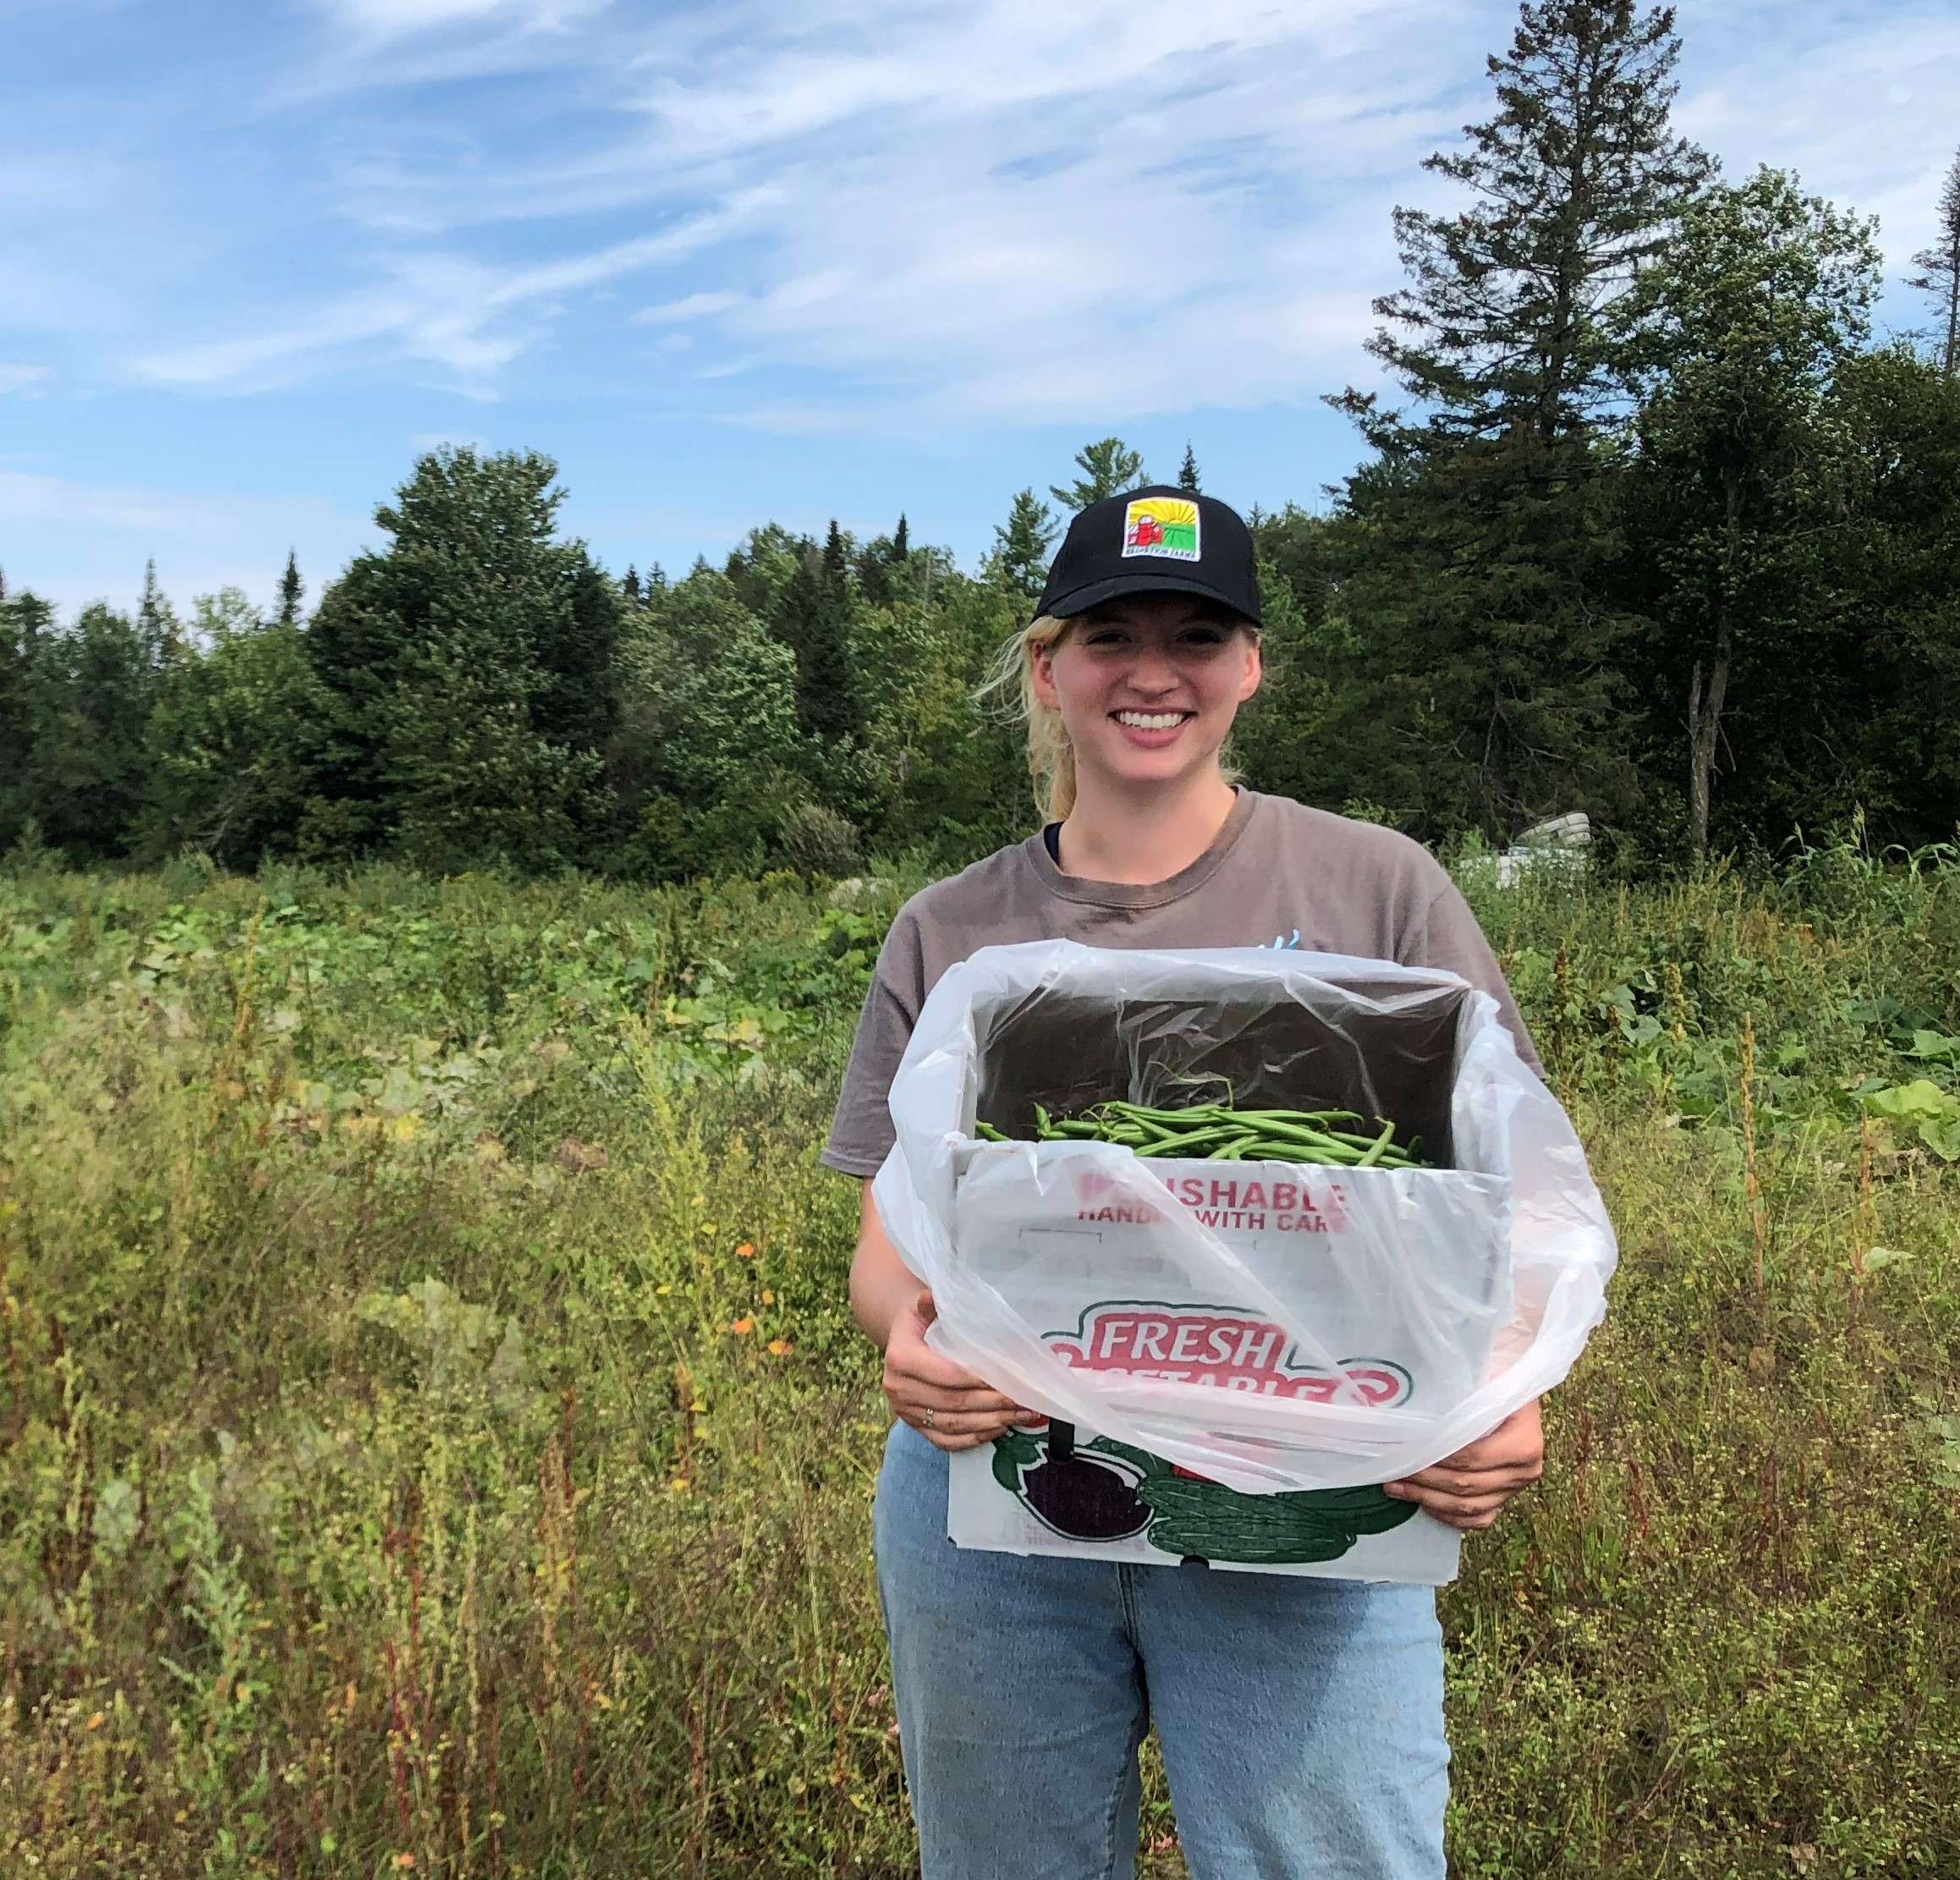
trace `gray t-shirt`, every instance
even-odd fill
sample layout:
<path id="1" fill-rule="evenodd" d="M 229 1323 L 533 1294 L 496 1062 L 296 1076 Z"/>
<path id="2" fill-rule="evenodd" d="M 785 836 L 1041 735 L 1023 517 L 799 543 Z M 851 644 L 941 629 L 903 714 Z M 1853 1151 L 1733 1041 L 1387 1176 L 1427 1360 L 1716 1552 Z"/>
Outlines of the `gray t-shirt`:
<path id="1" fill-rule="evenodd" d="M 887 1092 L 927 994 L 947 970 L 985 945 L 1065 938 L 1098 947 L 1167 948 L 1265 945 L 1446 968 L 1495 997 L 1528 1064 L 1539 1064 L 1519 1014 L 1479 924 L 1445 870 L 1424 847 L 1399 833 L 1243 789 L 1231 814 L 1207 852 L 1171 879 L 1148 886 L 1106 883 L 1063 874 L 1038 833 L 921 891 L 902 907 L 883 945 L 859 1024 L 823 1163 L 850 1175 L 875 1174 L 894 1142 Z"/>

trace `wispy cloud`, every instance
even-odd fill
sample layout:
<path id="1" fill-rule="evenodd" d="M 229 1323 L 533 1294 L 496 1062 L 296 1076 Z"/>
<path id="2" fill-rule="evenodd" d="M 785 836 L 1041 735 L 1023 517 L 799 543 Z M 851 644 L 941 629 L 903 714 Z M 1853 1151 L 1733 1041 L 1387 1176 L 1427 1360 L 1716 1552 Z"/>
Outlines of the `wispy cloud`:
<path id="1" fill-rule="evenodd" d="M 139 355 L 133 364 L 140 375 L 160 384 L 245 393 L 288 382 L 355 349 L 382 344 L 453 373 L 459 388 L 484 396 L 491 390 L 494 373 L 522 352 L 561 297 L 684 256 L 715 239 L 728 224 L 727 214 L 698 217 L 660 234 L 634 238 L 579 256 L 528 266 L 496 268 L 449 254 L 431 253 L 396 259 L 386 283 L 342 297 L 321 312 L 260 333 Z"/>
<path id="2" fill-rule="evenodd" d="M 0 362 L 0 395 L 41 390 L 48 383 L 52 377 L 50 368 L 40 366 Z"/>
<path id="3" fill-rule="evenodd" d="M 562 29 L 603 8 L 607 0 L 322 0 L 321 11 L 360 34 L 379 40 L 444 28 L 492 22 L 536 30 Z"/>
<path id="4" fill-rule="evenodd" d="M 145 349 L 135 367 L 151 381 L 212 390 L 256 389 L 391 352 L 442 369 L 479 393 L 609 283 L 689 259 L 689 289 L 629 319 L 690 326 L 740 357 L 848 376 L 873 399 L 935 418 L 1266 401 L 1307 396 L 1357 336 L 1387 245 L 1381 188 L 1417 134 L 1437 129 L 1434 100 L 1458 68 L 1441 0 L 1342 0 L 1306 14 L 1248 0 L 1217 0 L 1201 12 L 1165 0 L 1056 8 L 1030 0 L 846 7 L 819 0 L 786 26 L 779 8 L 749 4 L 630 31 L 601 21 L 612 135 L 584 149 L 491 161 L 482 149 L 366 152 L 351 187 L 366 218 L 426 231 L 424 245 L 376 259 L 376 283 L 235 335 Z M 669 232 L 612 241 L 550 262 L 497 263 L 472 258 L 471 238 L 521 210 L 535 247 L 553 223 L 679 220 Z M 465 0 L 350 1 L 397 22 L 504 19 L 508 9 Z M 1382 65 L 1377 41 L 1398 25 L 1430 53 Z M 703 377 L 727 372 L 727 357 L 703 357 Z M 1350 185 L 1370 184 L 1361 222 Z"/>
<path id="5" fill-rule="evenodd" d="M 1727 156 L 1732 173 L 1765 162 L 1800 172 L 1805 184 L 1880 219 L 1881 246 L 1895 270 L 1930 235 L 1940 179 L 1960 140 L 1952 102 L 1960 96 L 1960 17 L 1951 4 L 1906 3 L 1853 11 L 1789 5 L 1780 0 L 1694 0 L 1684 10 L 1689 80 L 1678 115 L 1685 129 Z"/>

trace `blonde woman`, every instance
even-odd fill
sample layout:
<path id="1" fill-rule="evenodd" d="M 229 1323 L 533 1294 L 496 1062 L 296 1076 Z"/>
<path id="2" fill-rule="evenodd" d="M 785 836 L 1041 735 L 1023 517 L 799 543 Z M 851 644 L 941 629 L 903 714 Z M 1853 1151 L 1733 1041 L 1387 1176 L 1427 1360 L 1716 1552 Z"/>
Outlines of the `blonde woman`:
<path id="1" fill-rule="evenodd" d="M 990 1442 L 1023 1412 L 927 1346 L 933 1303 L 880 1229 L 866 1179 L 850 1291 L 858 1321 L 885 1353 L 884 1387 L 895 1418 L 876 1498 L 875 1542 L 909 1789 L 920 1830 L 924 1880 L 1100 1880 L 1131 1872 L 1139 1795 L 1137 1749 L 1156 1723 L 1186 1857 L 1196 1880 L 1306 1880 L 1309 1876 L 1441 1880 L 1447 1778 L 1441 1636 L 1428 1588 L 960 1550 L 948 1541 L 947 1453 Z M 861 1019 L 825 1161 L 861 1179 L 873 1175 L 893 1142 L 887 1092 L 926 993 L 947 968 L 986 944 L 1064 937 L 1101 947 L 1287 946 L 1448 968 L 1496 997 L 1529 1063 L 1536 1060 L 1489 948 L 1453 883 L 1425 849 L 1396 833 L 1233 786 L 1220 760 L 1236 713 L 1261 683 L 1260 601 L 1253 542 L 1240 516 L 1205 496 L 1155 487 L 1090 505 L 1067 531 L 1034 621 L 1013 649 L 1044 828 L 909 900 L 887 938 Z M 1389 1489 L 1459 1528 L 1481 1528 L 1540 1473 L 1542 1442 L 1535 1405 L 1462 1453 Z"/>

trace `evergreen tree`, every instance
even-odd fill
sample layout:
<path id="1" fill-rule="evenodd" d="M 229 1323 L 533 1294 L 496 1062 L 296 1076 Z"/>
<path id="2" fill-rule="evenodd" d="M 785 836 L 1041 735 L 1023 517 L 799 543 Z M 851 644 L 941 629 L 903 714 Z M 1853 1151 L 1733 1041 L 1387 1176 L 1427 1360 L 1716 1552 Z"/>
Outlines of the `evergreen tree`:
<path id="1" fill-rule="evenodd" d="M 1610 311 L 1643 264 L 1660 252 L 1683 205 L 1708 178 L 1710 160 L 1670 129 L 1678 46 L 1672 7 L 1642 8 L 1632 0 L 1526 0 L 1510 50 L 1487 61 L 1500 108 L 1490 120 L 1466 127 L 1468 149 L 1430 155 L 1423 168 L 1466 187 L 1476 200 L 1453 215 L 1399 207 L 1394 214 L 1398 248 L 1411 284 L 1376 301 L 1375 311 L 1400 331 L 1381 331 L 1369 345 L 1441 426 L 1453 436 L 1504 437 L 1528 426 L 1545 443 L 1579 429 L 1589 413 L 1624 390 L 1629 336 Z"/>
<path id="2" fill-rule="evenodd" d="M 1352 392 L 1335 402 L 1358 419 L 1378 456 L 1347 488 L 1344 607 L 1369 655 L 1346 701 L 1355 739 L 1369 732 L 1375 771 L 1348 779 L 1357 794 L 1405 809 L 1414 828 L 1432 835 L 1469 823 L 1500 838 L 1549 812 L 1582 807 L 1611 824 L 1633 811 L 1640 783 L 1623 732 L 1625 681 L 1617 655 L 1638 624 L 1611 597 L 1614 452 L 1596 423 L 1601 408 L 1622 393 L 1639 363 L 1639 328 L 1620 305 L 1639 267 L 1656 254 L 1709 166 L 1668 125 L 1677 47 L 1672 11 L 1617 0 L 1527 0 L 1510 51 L 1489 61 L 1499 107 L 1459 151 L 1433 156 L 1425 167 L 1469 188 L 1474 201 L 1454 215 L 1398 209 L 1396 233 L 1411 284 L 1376 303 L 1391 323 L 1370 344 L 1419 404 L 1408 421 Z"/>
<path id="3" fill-rule="evenodd" d="M 892 538 L 890 560 L 893 568 L 903 568 L 907 564 L 910 552 L 908 518 L 902 511 Z"/>
<path id="4" fill-rule="evenodd" d="M 1199 471 L 1191 443 L 1188 440 L 1178 477 L 1178 486 L 1191 492 L 1199 492 L 1201 487 Z"/>
<path id="5" fill-rule="evenodd" d="M 798 717 L 804 731 L 823 745 L 832 744 L 863 729 L 863 712 L 852 657 L 852 596 L 846 545 L 837 523 L 832 519 L 821 552 L 806 540 L 777 606 L 777 634 L 796 656 Z"/>
<path id="6" fill-rule="evenodd" d="M 445 869 L 500 860 L 546 869 L 579 857 L 605 819 L 602 754 L 618 717 L 612 672 L 624 609 L 618 590 L 580 543 L 556 537 L 556 465 L 536 453 L 493 454 L 447 448 L 426 455 L 376 521 L 394 539 L 386 552 L 361 555 L 324 595 L 303 644 L 329 700 L 328 733 L 304 835 L 306 847 L 334 855 L 393 848 L 426 866 Z"/>
<path id="7" fill-rule="evenodd" d="M 190 647 L 164 674 L 146 728 L 149 756 L 142 808 L 133 838 L 138 853 L 162 858 L 192 844 L 228 866 L 250 869 L 267 855 L 290 852 L 305 811 L 321 734 L 330 706 L 308 664 L 301 628 L 281 609 L 271 622 L 261 621 L 242 591 L 228 588 L 196 599 Z"/>
<path id="8" fill-rule="evenodd" d="M 28 589 L 10 595 L 0 579 L 0 751 L 7 755 L 0 771 L 0 850 L 12 847 L 29 818 L 37 816 L 28 776 L 39 731 L 43 659 L 53 624 L 53 607 Z"/>
<path id="9" fill-rule="evenodd" d="M 1057 533 L 1056 519 L 1048 506 L 1039 500 L 1030 486 L 1014 496 L 1006 523 L 996 526 L 994 547 L 989 558 L 990 569 L 1007 585 L 1030 602 L 1039 596 L 1046 578 L 1048 549 Z"/>
<path id="10" fill-rule="evenodd" d="M 278 585 L 279 602 L 276 618 L 282 626 L 294 628 L 300 624 L 300 605 L 305 590 L 297 564 L 296 551 L 289 549 L 288 559 Z"/>
<path id="11" fill-rule="evenodd" d="M 1945 179 L 1936 211 L 1936 237 L 1933 245 L 1913 256 L 1913 265 L 1921 272 L 1908 279 L 1910 285 L 1932 296 L 1940 323 L 1939 351 L 1942 371 L 1950 377 L 1960 373 L 1960 156 L 1957 156 Z"/>
<path id="12" fill-rule="evenodd" d="M 1073 462 L 1081 475 L 1069 486 L 1051 486 L 1051 494 L 1070 511 L 1079 511 L 1097 501 L 1149 483 L 1140 454 L 1130 448 L 1118 437 L 1112 436 L 1090 443 L 1077 454 Z"/>
<path id="13" fill-rule="evenodd" d="M 182 647 L 182 629 L 171 604 L 158 585 L 154 557 L 146 560 L 145 580 L 134 625 L 149 668 L 159 672 L 178 656 Z"/>
<path id="14" fill-rule="evenodd" d="M 107 860 L 125 851 L 145 796 L 147 726 L 162 669 L 157 648 L 169 646 L 175 618 L 152 582 L 146 586 L 147 626 L 99 602 L 85 607 L 71 626 L 55 631 L 47 612 L 31 625 L 32 651 L 25 669 L 27 734 L 14 778 L 15 816 L 35 818 L 49 844 L 77 860 Z"/>

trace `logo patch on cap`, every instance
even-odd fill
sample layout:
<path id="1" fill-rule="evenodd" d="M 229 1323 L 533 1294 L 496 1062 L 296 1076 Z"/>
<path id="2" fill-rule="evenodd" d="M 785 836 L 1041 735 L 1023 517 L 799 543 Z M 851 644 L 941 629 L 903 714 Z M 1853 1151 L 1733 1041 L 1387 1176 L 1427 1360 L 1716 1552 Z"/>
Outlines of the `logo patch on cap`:
<path id="1" fill-rule="evenodd" d="M 1172 497 L 1147 497 L 1131 500 L 1125 511 L 1123 557 L 1145 556 L 1195 562 L 1200 558 L 1199 507 L 1194 502 Z"/>

